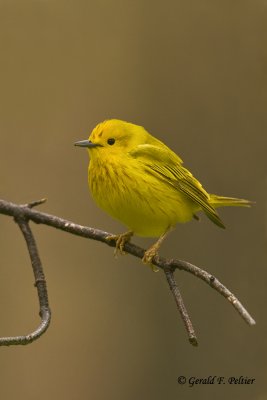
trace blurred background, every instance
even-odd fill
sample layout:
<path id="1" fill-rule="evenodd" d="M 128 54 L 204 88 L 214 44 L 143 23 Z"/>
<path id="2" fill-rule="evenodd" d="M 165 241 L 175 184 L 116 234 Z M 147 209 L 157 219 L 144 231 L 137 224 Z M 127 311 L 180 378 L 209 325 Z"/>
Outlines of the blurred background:
<path id="1" fill-rule="evenodd" d="M 250 209 L 221 209 L 220 214 L 228 229 L 220 230 L 205 217 L 177 227 L 161 248 L 161 255 L 188 260 L 212 273 L 235 293 L 257 322 L 256 327 L 249 327 L 224 298 L 201 281 L 184 272 L 176 272 L 176 277 L 199 339 L 199 348 L 190 345 L 163 274 L 155 273 L 131 256 L 113 257 L 113 249 L 99 243 L 70 235 L 45 226 L 31 225 L 37 240 L 47 279 L 52 315 L 51 327 L 41 339 L 29 346 L 0 348 L 1 399 L 126 399 L 207 399 L 267 399 L 266 247 L 267 199 L 266 123 L 267 81 L 267 0 L 246 1 L 176 0 L 159 1 L 81 0 L 0 0 L 0 52 L 1 56 L 0 93 L 0 162 L 1 199 L 23 204 L 46 196 L 49 200 L 38 209 L 76 222 L 115 233 L 123 232 L 125 228 L 98 209 L 91 198 L 87 186 L 87 152 L 72 145 L 75 141 L 87 138 L 93 127 L 102 120 L 115 117 L 145 126 L 148 131 L 162 140 L 181 156 L 185 164 L 210 192 L 251 199 L 257 203 Z M 39 324 L 37 296 L 26 247 L 21 234 L 11 218 L 0 215 L 0 336 L 27 334 Z M 229 376 L 255 378 L 254 385 L 178 385 L 177 378 L 181 375 L 186 377 Z M 134 238 L 134 242 L 146 247 L 153 242 L 149 239 Z"/>

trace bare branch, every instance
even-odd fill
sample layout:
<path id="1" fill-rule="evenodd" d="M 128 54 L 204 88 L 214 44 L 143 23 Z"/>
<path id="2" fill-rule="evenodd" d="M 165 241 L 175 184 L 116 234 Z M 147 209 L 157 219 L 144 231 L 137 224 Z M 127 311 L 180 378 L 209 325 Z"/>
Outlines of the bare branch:
<path id="1" fill-rule="evenodd" d="M 245 321 L 248 325 L 252 326 L 256 324 L 255 320 L 251 316 L 245 308 L 240 302 L 234 294 L 227 288 L 216 278 L 210 274 L 206 271 L 188 262 L 180 260 L 170 260 L 170 261 L 160 258 L 159 260 L 155 260 L 155 264 L 159 266 L 156 262 L 163 263 L 165 267 L 170 268 L 183 270 L 192 274 L 207 283 L 229 301 L 236 310 Z"/>
<path id="2" fill-rule="evenodd" d="M 197 346 L 198 344 L 197 338 L 191 321 L 188 313 L 185 306 L 179 289 L 177 285 L 173 274 L 174 270 L 172 269 L 165 268 L 164 271 L 171 291 L 173 295 L 179 311 L 186 328 L 188 334 L 189 340 L 189 341 L 192 345 Z"/>
<path id="3" fill-rule="evenodd" d="M 168 260 L 161 257 L 154 257 L 153 264 L 165 271 L 166 277 L 186 327 L 189 337 L 189 341 L 194 345 L 198 344 L 193 327 L 186 310 L 180 292 L 174 279 L 173 272 L 177 269 L 186 271 L 201 279 L 227 299 L 246 322 L 250 325 L 255 325 L 255 321 L 236 297 L 216 278 L 204 270 L 185 261 L 172 259 Z M 0 213 L 7 215 L 12 216 L 16 219 L 22 218 L 27 221 L 31 220 L 36 223 L 44 224 L 82 237 L 100 241 L 114 248 L 116 244 L 114 240 L 110 240 L 111 233 L 77 224 L 50 214 L 43 213 L 30 208 L 33 206 L 43 203 L 45 199 L 25 205 L 18 205 L 0 199 Z M 129 242 L 124 245 L 124 250 L 128 253 L 134 256 L 142 259 L 144 255 L 145 250 Z"/>
<path id="4" fill-rule="evenodd" d="M 51 317 L 51 313 L 49 308 L 48 297 L 45 278 L 40 258 L 38 252 L 35 240 L 32 233 L 28 223 L 23 214 L 19 215 L 19 212 L 15 217 L 15 221 L 18 225 L 23 235 L 27 245 L 32 265 L 32 267 L 35 279 L 35 285 L 37 289 L 40 308 L 39 314 L 41 318 L 41 322 L 35 331 L 27 335 L 11 337 L 4 337 L 0 338 L 0 346 L 21 345 L 25 345 L 30 343 L 39 338 L 48 328 L 50 323 Z M 29 207 L 32 207 L 41 203 L 35 202 L 30 204 Z"/>

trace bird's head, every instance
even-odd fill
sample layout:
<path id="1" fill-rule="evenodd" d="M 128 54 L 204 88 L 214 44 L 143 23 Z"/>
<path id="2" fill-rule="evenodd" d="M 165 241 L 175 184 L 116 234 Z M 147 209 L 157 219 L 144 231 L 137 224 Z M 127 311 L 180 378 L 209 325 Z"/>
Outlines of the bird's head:
<path id="1" fill-rule="evenodd" d="M 107 120 L 97 125 L 91 133 L 88 140 L 80 141 L 75 143 L 76 146 L 86 147 L 88 150 L 91 158 L 111 155 L 118 156 L 125 154 L 132 150 L 140 144 L 146 143 L 150 134 L 142 127 L 125 121 L 114 119 Z"/>

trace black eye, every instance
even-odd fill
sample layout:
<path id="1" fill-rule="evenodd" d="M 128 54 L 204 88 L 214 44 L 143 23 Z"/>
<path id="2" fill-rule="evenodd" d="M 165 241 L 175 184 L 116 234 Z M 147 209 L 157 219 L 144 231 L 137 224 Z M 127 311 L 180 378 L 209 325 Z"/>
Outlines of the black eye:
<path id="1" fill-rule="evenodd" d="M 109 138 L 107 141 L 107 142 L 109 145 L 113 145 L 115 143 L 115 139 L 113 138 Z"/>

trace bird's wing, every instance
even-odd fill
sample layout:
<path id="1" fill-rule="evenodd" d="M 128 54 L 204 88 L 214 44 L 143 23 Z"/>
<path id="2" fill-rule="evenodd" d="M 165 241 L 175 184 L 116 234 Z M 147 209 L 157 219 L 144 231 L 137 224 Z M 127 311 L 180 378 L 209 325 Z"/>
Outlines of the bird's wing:
<path id="1" fill-rule="evenodd" d="M 182 161 L 176 154 L 166 147 L 160 147 L 148 144 L 143 144 L 138 146 L 128 154 L 132 157 L 141 160 L 146 172 L 158 177 L 187 196 L 201 207 L 208 217 L 217 225 L 223 228 L 225 228 L 215 209 L 209 202 L 209 195 L 198 181 L 187 169 L 182 166 Z"/>

